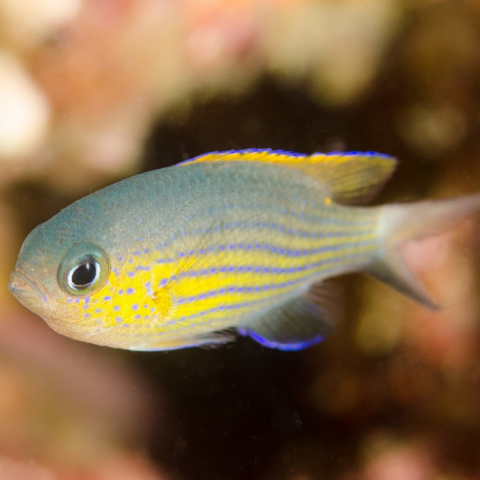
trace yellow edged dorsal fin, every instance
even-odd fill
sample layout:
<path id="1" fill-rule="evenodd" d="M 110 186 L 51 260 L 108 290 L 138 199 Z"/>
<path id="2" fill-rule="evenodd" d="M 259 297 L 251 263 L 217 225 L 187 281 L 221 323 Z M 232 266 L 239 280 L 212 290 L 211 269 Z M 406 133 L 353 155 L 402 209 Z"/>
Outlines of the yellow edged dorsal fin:
<path id="1" fill-rule="evenodd" d="M 203 162 L 224 162 L 233 161 L 269 163 L 296 169 L 315 179 L 327 189 L 330 196 L 336 201 L 340 203 L 352 204 L 372 198 L 390 176 L 396 165 L 395 158 L 375 152 L 317 153 L 310 155 L 299 154 L 283 151 L 247 149 L 208 153 L 181 163 L 180 165 Z"/>

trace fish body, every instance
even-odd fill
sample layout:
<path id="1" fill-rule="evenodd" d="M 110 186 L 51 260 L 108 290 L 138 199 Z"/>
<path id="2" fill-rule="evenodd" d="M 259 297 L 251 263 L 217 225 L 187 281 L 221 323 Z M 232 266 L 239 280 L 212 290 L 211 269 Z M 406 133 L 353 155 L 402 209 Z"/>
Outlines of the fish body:
<path id="1" fill-rule="evenodd" d="M 395 165 L 395 159 L 380 154 L 343 154 L 306 156 L 281 152 L 248 150 L 208 154 L 175 166 L 135 176 L 92 194 L 76 202 L 33 231 L 24 242 L 9 288 L 22 303 L 43 318 L 55 330 L 70 337 L 97 344 L 136 350 L 163 350 L 226 342 L 230 337 L 228 330 L 234 328 L 267 346 L 287 350 L 297 350 L 319 342 L 332 329 L 331 312 L 322 298 L 322 284 L 330 277 L 349 272 L 363 270 L 382 279 L 428 306 L 434 305 L 397 254 L 397 245 L 404 241 L 433 233 L 479 207 L 480 199 L 476 196 L 404 206 L 362 207 L 348 205 L 371 195 L 389 176 Z M 418 221 L 418 213 L 423 211 L 431 220 Z"/>

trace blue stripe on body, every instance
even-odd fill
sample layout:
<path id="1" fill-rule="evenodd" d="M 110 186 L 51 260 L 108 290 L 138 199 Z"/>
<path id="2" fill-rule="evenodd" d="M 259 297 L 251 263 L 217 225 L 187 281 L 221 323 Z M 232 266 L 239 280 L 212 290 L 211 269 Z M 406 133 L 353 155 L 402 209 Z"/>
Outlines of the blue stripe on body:
<path id="1" fill-rule="evenodd" d="M 256 293 L 286 288 L 300 284 L 309 278 L 314 276 L 317 274 L 309 274 L 309 275 L 295 279 L 283 282 L 264 285 L 246 286 L 237 287 L 232 285 L 215 290 L 211 290 L 197 295 L 177 298 L 175 301 L 176 304 L 185 304 L 212 298 L 226 294 L 237 293 L 243 293 L 247 294 Z"/>
<path id="2" fill-rule="evenodd" d="M 247 243 L 212 245 L 206 248 L 201 248 L 197 250 L 192 250 L 179 252 L 176 257 L 155 259 L 155 263 L 160 264 L 174 263 L 181 258 L 196 255 L 203 255 L 209 253 L 215 253 L 216 251 L 237 250 L 268 250 L 274 253 L 285 254 L 288 256 L 299 256 L 317 254 L 357 245 L 361 245 L 365 242 L 370 242 L 375 243 L 375 239 L 358 240 L 346 243 L 327 245 L 312 249 L 298 249 L 300 250 L 289 249 L 284 246 L 278 246 L 270 244 L 266 244 L 259 242 L 251 243 Z M 363 236 L 371 234 L 371 229 L 368 230 L 355 232 L 326 232 L 322 237 L 317 238 L 327 238 L 333 240 L 348 237 L 358 238 Z M 149 270 L 149 267 L 137 267 L 137 270 Z"/>
<path id="3" fill-rule="evenodd" d="M 219 318 L 213 319 L 203 323 L 217 323 L 224 322 L 226 318 L 230 317 L 235 318 L 244 316 L 247 312 L 239 313 L 234 313 L 240 310 L 259 306 L 270 302 L 276 299 L 284 298 L 284 292 L 278 293 L 259 299 L 235 303 L 223 304 L 188 315 L 170 320 L 163 323 L 164 326 L 173 326 L 196 318 L 203 317 L 209 314 L 220 312 L 224 312 L 227 314 Z M 192 328 L 192 323 L 186 323 L 188 324 L 182 325 L 180 329 L 187 328 Z"/>
<path id="4" fill-rule="evenodd" d="M 227 230 L 235 228 L 250 228 L 254 230 L 266 229 L 267 230 L 275 230 L 287 235 L 296 236 L 303 238 L 313 238 L 340 237 L 349 235 L 353 232 L 337 231 L 328 231 L 310 232 L 299 228 L 295 229 L 290 226 L 275 222 L 242 221 L 238 222 L 227 223 L 210 228 L 200 229 L 198 228 L 191 232 L 186 231 L 172 237 L 170 241 L 157 245 L 155 249 L 158 251 L 164 250 L 179 240 L 189 237 L 204 236 L 220 230 Z M 361 235 L 363 231 L 362 226 L 366 229 L 365 233 L 370 232 L 374 226 L 374 222 L 368 216 L 363 223 L 360 218 L 350 218 L 344 219 L 338 216 L 317 216 L 282 210 L 274 207 L 269 207 L 267 211 L 271 213 L 275 213 L 299 218 L 323 229 L 326 226 L 358 227 L 361 230 L 355 231 L 356 234 Z M 138 255 L 140 251 L 135 251 L 134 254 Z M 119 257 L 119 261 L 123 261 L 123 257 Z"/>
<path id="5" fill-rule="evenodd" d="M 279 293 L 274 293 L 271 295 L 267 295 L 263 298 L 254 300 L 241 302 L 234 304 L 221 304 L 211 308 L 186 316 L 170 320 L 171 321 L 165 323 L 165 325 L 174 325 L 175 323 L 187 321 L 195 318 L 202 317 L 209 313 L 214 313 L 219 311 L 230 312 L 253 307 L 270 302 L 277 299 L 285 297 L 285 292 L 281 292 Z M 313 282 L 318 275 L 318 272 L 313 272 L 301 278 L 298 283 L 300 284 L 309 280 Z M 228 312 L 225 316 L 215 320 L 217 322 L 224 322 L 226 318 L 232 317 Z M 183 298 L 187 299 L 180 303 L 189 303 L 187 300 L 192 297 L 179 297 L 175 302 L 179 301 Z M 251 293 L 253 290 L 247 291 L 248 288 L 252 289 L 253 287 L 243 287 L 243 293 Z M 337 259 L 329 259 L 322 262 L 325 264 L 328 263 L 334 263 Z M 356 252 L 346 256 L 346 258 L 350 257 L 353 258 L 357 256 Z M 212 291 L 203 293 L 207 298 Z M 230 291 L 221 292 L 221 294 L 233 293 Z M 266 293 L 270 289 L 265 289 Z M 233 317 L 235 317 L 239 315 L 235 314 Z M 271 290 L 275 290 L 275 288 L 271 288 Z M 191 299 L 193 303 L 195 300 Z"/>
<path id="6" fill-rule="evenodd" d="M 200 270 L 188 270 L 159 280 L 159 285 L 164 286 L 173 281 L 183 277 L 197 277 L 222 273 L 271 273 L 278 274 L 293 273 L 318 267 L 324 264 L 336 261 L 341 261 L 350 256 L 350 254 L 345 254 L 331 259 L 326 259 L 309 264 L 295 265 L 283 268 L 271 267 L 256 265 L 250 265 L 210 267 Z M 315 249 L 290 250 L 280 247 L 269 245 L 256 244 L 255 246 L 239 244 L 241 250 L 260 250 L 269 252 L 282 257 L 292 258 L 301 256 L 320 255 L 330 252 L 353 249 L 370 245 L 374 247 L 378 246 L 375 239 L 370 239 L 366 240 L 341 244 L 329 245 Z M 175 263 L 179 259 L 162 259 L 160 263 Z M 358 251 L 351 254 L 351 255 L 358 256 Z M 189 252 L 189 254 L 195 255 L 195 252 Z M 364 251 L 359 254 L 364 256 Z M 227 247 L 235 247 L 231 245 Z M 226 245 L 223 249 L 227 249 Z"/>

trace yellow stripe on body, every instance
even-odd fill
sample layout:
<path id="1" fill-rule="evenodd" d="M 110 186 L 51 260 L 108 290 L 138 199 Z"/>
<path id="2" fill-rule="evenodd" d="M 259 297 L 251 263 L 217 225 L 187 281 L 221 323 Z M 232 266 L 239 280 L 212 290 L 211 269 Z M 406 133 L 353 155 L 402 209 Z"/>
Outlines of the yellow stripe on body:
<path id="1" fill-rule="evenodd" d="M 107 327 L 113 327 L 120 323 L 125 326 L 139 328 L 146 331 L 156 328 L 156 319 L 169 318 L 172 302 L 170 293 L 168 289 L 157 285 L 157 278 L 171 275 L 174 271 L 171 264 L 152 265 L 153 258 L 150 254 L 145 256 L 126 257 L 123 263 L 116 266 L 116 271 L 110 273 L 107 286 L 90 297 L 90 311 L 102 319 L 102 324 Z"/>
<path id="2" fill-rule="evenodd" d="M 337 238 L 335 243 L 339 246 L 339 250 L 296 257 L 289 257 L 269 253 L 239 251 L 226 255 L 209 256 L 208 269 L 214 268 L 217 273 L 194 276 L 184 276 L 172 284 L 172 293 L 175 299 L 183 299 L 185 303 L 176 305 L 172 321 L 178 322 L 178 328 L 204 322 L 197 314 L 216 308 L 221 305 L 232 305 L 247 301 L 252 303 L 252 308 L 246 307 L 242 311 L 247 312 L 259 308 L 254 302 L 266 302 L 273 297 L 285 296 L 301 287 L 306 282 L 310 283 L 332 266 L 352 265 L 351 257 L 342 262 L 343 258 L 353 254 L 363 256 L 377 249 L 375 232 L 356 237 L 358 241 L 372 240 L 372 242 L 364 245 L 352 245 L 352 238 Z M 209 312 L 208 320 L 216 323 L 225 321 L 227 326 L 230 317 L 241 311 L 222 311 Z M 261 271 L 256 272 L 255 267 L 270 268 L 269 274 Z M 299 270 L 272 273 L 272 267 L 278 270 L 297 269 Z M 231 272 L 225 271 L 218 273 L 219 268 L 228 266 Z M 324 246 L 333 245 L 333 240 L 324 242 Z M 320 265 L 309 269 L 315 262 Z M 342 248 L 342 244 L 351 246 Z M 323 261 L 332 263 L 319 264 Z"/>
<path id="3" fill-rule="evenodd" d="M 273 231 L 262 232 L 261 238 L 278 249 L 299 250 L 327 249 L 335 245 L 338 249 L 298 256 L 288 256 L 268 251 L 242 249 L 213 253 L 185 255 L 180 258 L 167 258 L 169 250 L 148 255 L 127 257 L 110 275 L 107 296 L 103 290 L 91 296 L 89 311 L 93 316 L 98 309 L 103 326 L 115 327 L 119 322 L 128 327 L 128 335 L 160 335 L 173 339 L 177 336 L 189 336 L 229 327 L 238 315 L 247 314 L 270 305 L 301 287 L 306 275 L 309 283 L 333 266 L 347 265 L 353 261 L 347 255 L 366 255 L 376 248 L 377 236 L 373 221 L 363 225 L 361 231 L 358 224 L 328 225 L 331 237 L 313 238 L 283 234 Z M 199 314 L 219 307 L 239 304 L 249 302 L 250 306 L 212 311 L 203 316 Z M 255 272 L 254 267 L 282 270 L 286 271 L 274 273 Z M 198 272 L 216 268 L 216 273 L 198 275 Z M 305 223 L 303 229 L 312 231 L 312 226 Z M 221 267 L 229 267 L 232 271 L 218 271 Z M 248 272 L 246 268 L 239 272 L 239 267 L 252 267 Z M 322 226 L 317 225 L 315 230 L 322 231 Z M 161 255 L 157 260 L 163 263 L 155 263 L 156 257 Z M 217 292 L 210 297 L 208 292 Z M 286 272 L 288 268 L 298 270 Z M 317 267 L 308 269 L 316 263 Z"/>

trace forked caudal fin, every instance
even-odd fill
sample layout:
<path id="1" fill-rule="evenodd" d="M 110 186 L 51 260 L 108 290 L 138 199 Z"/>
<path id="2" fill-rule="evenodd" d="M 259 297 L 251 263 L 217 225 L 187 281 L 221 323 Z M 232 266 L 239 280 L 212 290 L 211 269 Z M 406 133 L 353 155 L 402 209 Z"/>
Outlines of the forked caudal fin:
<path id="1" fill-rule="evenodd" d="M 369 273 L 420 303 L 432 309 L 439 307 L 430 297 L 423 286 L 409 269 L 400 252 L 400 247 L 405 243 L 411 240 L 416 240 L 435 235 L 447 230 L 455 224 L 480 210 L 480 194 L 458 198 L 436 201 L 427 201 L 404 205 L 398 204 L 384 206 L 380 219 L 379 234 L 385 239 L 384 248 L 380 250 L 376 260 L 368 268 Z"/>

